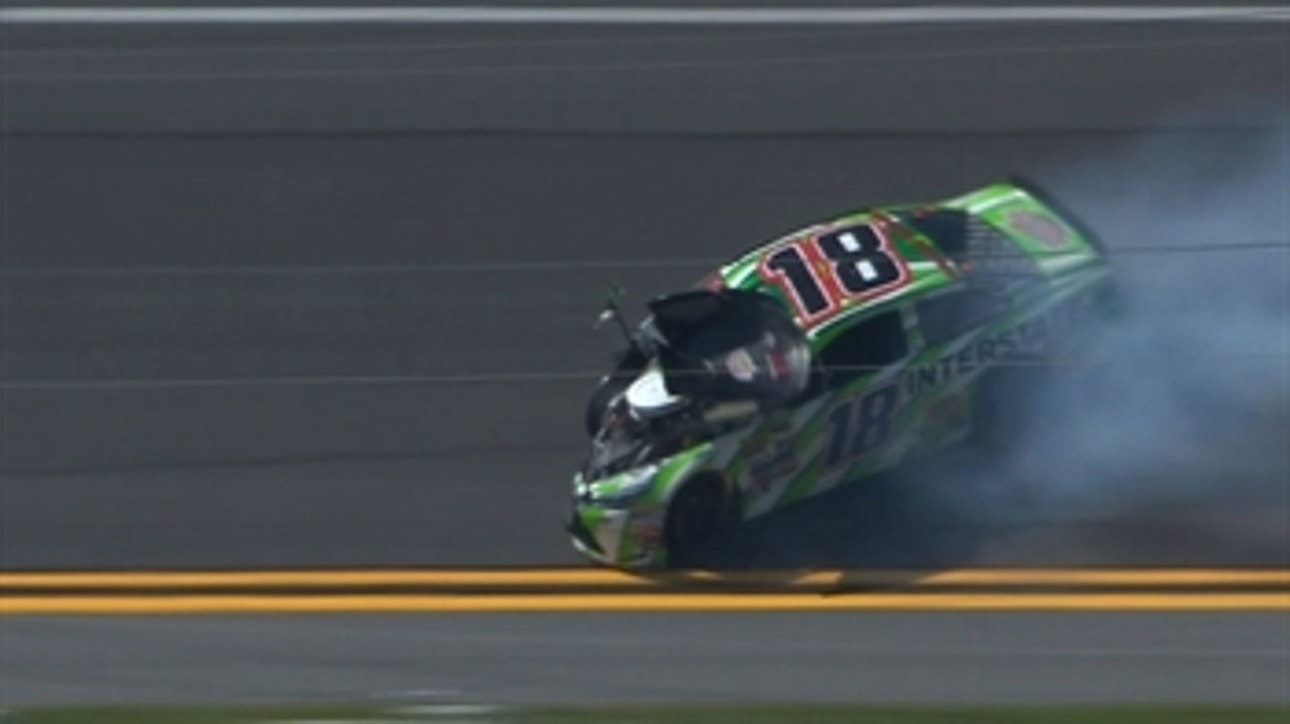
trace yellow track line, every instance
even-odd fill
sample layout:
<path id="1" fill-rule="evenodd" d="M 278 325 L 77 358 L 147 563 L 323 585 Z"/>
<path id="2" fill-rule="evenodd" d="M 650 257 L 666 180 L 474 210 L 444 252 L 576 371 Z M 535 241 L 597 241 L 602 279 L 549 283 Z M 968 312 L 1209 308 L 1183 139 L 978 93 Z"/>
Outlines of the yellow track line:
<path id="1" fill-rule="evenodd" d="M 1290 569 L 1011 569 L 822 571 L 798 574 L 790 572 L 690 573 L 635 575 L 613 570 L 589 569 L 548 569 L 330 570 L 326 571 L 272 570 L 205 572 L 193 571 L 27 572 L 0 573 L 0 588 L 106 588 L 129 589 L 172 588 L 410 586 L 510 586 L 535 588 L 558 586 L 654 587 L 683 584 L 776 585 L 791 587 L 908 583 L 924 586 L 969 585 L 1094 585 L 1193 586 L 1290 585 Z"/>
<path id="2" fill-rule="evenodd" d="M 676 595 L 672 594 L 514 595 L 470 596 L 432 595 L 395 596 L 383 595 L 326 596 L 188 596 L 24 597 L 0 599 L 0 615 L 205 614 L 350 613 L 435 612 L 444 613 L 594 611 L 618 612 L 715 611 L 830 611 L 851 610 L 934 611 L 1290 611 L 1290 594 L 1204 594 L 857 594 L 830 596 L 803 594 L 732 595 L 728 594 Z"/>

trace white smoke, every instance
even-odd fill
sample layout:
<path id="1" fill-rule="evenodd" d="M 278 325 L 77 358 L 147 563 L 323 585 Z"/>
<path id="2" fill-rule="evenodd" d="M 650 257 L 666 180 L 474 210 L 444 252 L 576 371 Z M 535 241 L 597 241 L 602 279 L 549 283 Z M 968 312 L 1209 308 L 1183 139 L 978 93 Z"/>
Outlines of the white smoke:
<path id="1" fill-rule="evenodd" d="M 984 461 L 970 446 L 899 470 L 876 501 L 874 486 L 863 486 L 852 503 L 816 510 L 809 525 L 790 513 L 775 533 L 759 564 L 773 567 L 787 561 L 851 565 L 960 565 L 967 560 L 1043 562 L 1073 561 L 1234 564 L 1287 563 L 1290 495 L 1290 122 L 1248 115 L 1243 129 L 1179 130 L 1189 119 L 1174 118 L 1139 137 L 1111 141 L 1092 135 L 1086 147 L 1098 151 L 1028 173 L 1096 231 L 1110 249 L 1129 308 L 1123 321 L 1105 330 L 1092 359 L 1052 377 L 1036 399 L 1023 401 L 1033 421 L 1007 459 Z"/>
<path id="2" fill-rule="evenodd" d="M 1160 131 L 1038 178 L 1100 234 L 1112 251 L 1129 304 L 1128 316 L 1106 335 L 1091 373 L 1062 378 L 1037 404 L 1038 423 L 1012 462 L 1009 477 L 1029 492 L 1032 511 L 1100 511 L 1151 504 L 1259 498 L 1286 501 L 1290 435 L 1290 125 L 1282 119 L 1235 130 Z"/>

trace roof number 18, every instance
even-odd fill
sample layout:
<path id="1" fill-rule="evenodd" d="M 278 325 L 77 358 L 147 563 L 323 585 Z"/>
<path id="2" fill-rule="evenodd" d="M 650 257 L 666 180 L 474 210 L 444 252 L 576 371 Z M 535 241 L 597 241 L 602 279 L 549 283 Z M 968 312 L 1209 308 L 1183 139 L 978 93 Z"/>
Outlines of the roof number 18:
<path id="1" fill-rule="evenodd" d="M 871 297 L 904 283 L 908 278 L 907 266 L 892 252 L 884 233 L 870 225 L 859 225 L 838 229 L 798 241 L 775 252 L 764 259 L 760 270 L 762 278 L 780 287 L 792 302 L 800 319 L 806 324 L 818 322 L 836 313 L 845 302 Z"/>

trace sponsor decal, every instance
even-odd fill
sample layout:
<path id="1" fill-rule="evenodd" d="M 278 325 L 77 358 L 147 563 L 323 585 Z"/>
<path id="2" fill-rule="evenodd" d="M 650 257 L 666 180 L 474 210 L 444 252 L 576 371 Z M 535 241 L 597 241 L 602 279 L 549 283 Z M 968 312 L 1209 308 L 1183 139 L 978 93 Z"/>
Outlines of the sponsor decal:
<path id="1" fill-rule="evenodd" d="M 769 414 L 763 421 L 760 427 L 746 438 L 743 444 L 742 454 L 746 457 L 756 455 L 767 449 L 777 436 L 789 433 L 792 429 L 792 421 L 790 413 L 784 410 L 779 410 Z"/>
<path id="2" fill-rule="evenodd" d="M 642 551 L 646 552 L 656 550 L 663 542 L 663 530 L 659 520 L 651 519 L 645 519 L 633 520 L 629 525 L 629 533 Z"/>
<path id="3" fill-rule="evenodd" d="M 1092 295 L 1081 295 L 1072 301 L 1062 304 L 1051 310 L 1026 320 L 1012 328 L 978 339 L 959 350 L 936 361 L 913 368 L 904 374 L 901 385 L 908 400 L 928 390 L 947 385 L 959 378 L 1019 354 L 1023 355 L 1047 349 L 1057 335 L 1076 331 L 1089 321 L 1093 300 Z"/>
<path id="4" fill-rule="evenodd" d="M 1048 324 L 1046 318 L 1041 317 L 1026 322 L 1016 328 L 983 338 L 968 345 L 953 354 L 949 354 L 934 362 L 918 366 L 906 372 L 901 383 L 907 399 L 912 399 L 928 390 L 948 385 L 955 380 L 1012 355 L 1038 349 L 1048 334 Z"/>
<path id="5" fill-rule="evenodd" d="M 763 282 L 777 288 L 792 308 L 796 319 L 806 328 L 826 323 L 852 304 L 886 294 L 907 284 L 912 278 L 906 263 L 895 250 L 882 224 L 845 224 L 810 236 L 798 238 L 788 245 L 774 248 L 761 259 L 757 272 Z"/>
<path id="6" fill-rule="evenodd" d="M 735 379 L 744 382 L 750 382 L 754 379 L 757 370 L 755 362 L 747 351 L 741 348 L 733 352 L 726 357 L 725 364 L 726 368 Z"/>
<path id="7" fill-rule="evenodd" d="M 1039 212 L 1028 210 L 1016 210 L 1008 214 L 1008 224 L 1021 233 L 1039 242 L 1045 247 L 1052 250 L 1064 249 L 1068 246 L 1069 237 L 1065 228 L 1055 220 Z"/>
<path id="8" fill-rule="evenodd" d="M 1013 240 L 987 223 L 974 219 L 968 225 L 965 252 L 954 257 L 964 271 L 975 277 L 1014 277 L 1020 280 L 1039 275 L 1039 269 L 1035 261 L 1021 250 Z"/>
<path id="9" fill-rule="evenodd" d="M 748 462 L 746 476 L 753 492 L 766 493 L 775 479 L 794 473 L 800 468 L 793 442 L 791 415 L 783 410 L 770 414 L 758 430 L 747 438 L 742 447 L 742 455 Z"/>
<path id="10" fill-rule="evenodd" d="M 768 492 L 772 481 L 793 473 L 799 468 L 792 441 L 788 438 L 777 438 L 766 443 L 762 449 L 748 458 L 748 477 L 751 489 L 759 493 Z"/>

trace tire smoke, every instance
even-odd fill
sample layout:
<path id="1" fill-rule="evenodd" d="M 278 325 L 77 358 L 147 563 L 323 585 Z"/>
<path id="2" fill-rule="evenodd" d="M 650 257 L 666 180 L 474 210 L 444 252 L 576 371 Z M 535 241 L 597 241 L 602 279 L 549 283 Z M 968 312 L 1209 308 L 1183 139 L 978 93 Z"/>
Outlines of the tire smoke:
<path id="1" fill-rule="evenodd" d="M 1109 330 L 1084 374 L 1056 376 L 1056 383 L 1035 404 L 1035 422 L 1009 465 L 1018 487 L 1026 490 L 1032 511 L 1099 512 L 1153 504 L 1262 500 L 1286 502 L 1290 432 L 1290 120 L 1237 131 L 1162 131 L 1039 178 L 1101 235 L 1112 253 L 1127 303 L 1126 316 Z"/>

